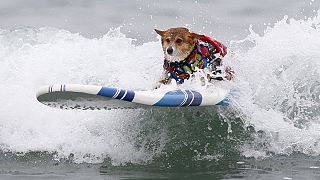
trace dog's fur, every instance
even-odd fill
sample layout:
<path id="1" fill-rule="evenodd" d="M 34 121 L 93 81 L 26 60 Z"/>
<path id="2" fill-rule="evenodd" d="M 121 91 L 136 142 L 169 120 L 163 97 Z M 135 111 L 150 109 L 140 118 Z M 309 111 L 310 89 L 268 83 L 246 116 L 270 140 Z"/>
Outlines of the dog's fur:
<path id="1" fill-rule="evenodd" d="M 200 35 L 189 31 L 187 28 L 179 27 L 177 28 L 171 28 L 165 31 L 162 31 L 155 29 L 156 33 L 160 35 L 161 37 L 161 41 L 164 54 L 166 60 L 170 62 L 179 62 L 185 60 L 191 53 L 195 48 L 197 42 L 198 42 Z M 160 84 L 166 84 L 170 83 L 172 78 L 168 77 L 166 72 L 165 70 L 162 78 L 163 79 L 158 82 L 160 83 L 158 86 L 159 88 Z M 201 78 L 202 84 L 205 84 L 205 79 L 215 79 L 210 76 L 211 74 L 212 76 L 211 72 L 204 74 L 204 77 Z M 221 69 L 219 72 L 221 73 Z M 221 80 L 223 79 L 218 79 Z"/>
<path id="2" fill-rule="evenodd" d="M 197 41 L 197 39 L 199 35 L 195 33 L 191 33 L 187 28 L 178 27 L 180 28 L 172 28 L 165 31 L 161 31 L 156 29 L 155 30 L 161 37 L 161 41 L 165 59 L 172 62 L 176 61 L 178 62 L 184 60 L 191 52 L 194 48 Z M 173 54 L 168 54 L 168 50 L 171 46 L 173 50 Z"/>

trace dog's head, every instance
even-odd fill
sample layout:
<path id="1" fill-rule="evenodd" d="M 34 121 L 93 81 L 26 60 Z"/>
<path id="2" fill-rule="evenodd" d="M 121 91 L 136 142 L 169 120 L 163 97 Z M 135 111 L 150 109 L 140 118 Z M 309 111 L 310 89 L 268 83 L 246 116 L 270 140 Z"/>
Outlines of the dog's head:
<path id="1" fill-rule="evenodd" d="M 179 27 L 177 28 L 171 28 L 165 31 L 161 31 L 156 29 L 155 30 L 161 37 L 162 46 L 165 57 L 165 59 L 172 62 L 176 61 L 178 62 L 183 60 L 186 59 L 191 52 L 194 48 L 199 36 L 200 35 L 190 32 L 187 28 Z"/>

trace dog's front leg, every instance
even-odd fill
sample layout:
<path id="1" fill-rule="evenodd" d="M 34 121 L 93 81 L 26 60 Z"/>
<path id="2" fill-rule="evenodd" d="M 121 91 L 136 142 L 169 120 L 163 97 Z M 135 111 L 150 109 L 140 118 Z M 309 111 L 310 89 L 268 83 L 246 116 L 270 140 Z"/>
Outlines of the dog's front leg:
<path id="1" fill-rule="evenodd" d="M 156 85 L 154 89 L 156 89 L 161 88 L 159 87 L 163 84 L 169 84 L 170 83 L 172 78 L 169 76 L 167 71 L 164 71 L 162 74 L 161 78 L 160 79 Z"/>

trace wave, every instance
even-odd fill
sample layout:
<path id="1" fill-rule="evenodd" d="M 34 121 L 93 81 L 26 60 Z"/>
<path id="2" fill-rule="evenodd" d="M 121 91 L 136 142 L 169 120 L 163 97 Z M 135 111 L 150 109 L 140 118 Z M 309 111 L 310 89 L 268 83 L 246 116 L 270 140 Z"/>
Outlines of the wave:
<path id="1" fill-rule="evenodd" d="M 290 154 L 297 151 L 311 155 L 317 155 L 319 154 L 320 108 L 320 101 L 319 97 L 320 93 L 320 83 L 319 79 L 320 75 L 320 54 L 318 48 L 320 44 L 320 18 L 318 10 L 318 16 L 304 20 L 289 19 L 285 16 L 284 19 L 267 28 L 262 36 L 258 35 L 250 28 L 250 34 L 245 40 L 232 42 L 232 47 L 236 50 L 233 57 L 236 61 L 234 64 L 237 73 L 237 81 L 235 85 L 241 90 L 241 94 L 237 104 L 247 124 L 254 126 L 255 130 L 260 133 L 255 134 L 255 140 L 244 145 L 242 149 L 244 155 L 258 157 L 270 154 Z"/>
<path id="2" fill-rule="evenodd" d="M 95 84 L 133 89 L 152 89 L 161 74 L 163 57 L 160 42 L 150 42 L 135 46 L 134 39 L 128 38 L 117 29 L 111 30 L 101 38 L 89 39 L 77 34 L 73 34 L 67 31 L 47 27 L 38 29 L 26 28 L 10 30 L 0 29 L 0 95 L 1 99 L 0 138 L 0 147 L 3 152 L 26 155 L 31 152 L 50 152 L 55 159 L 70 158 L 71 153 L 74 162 L 100 163 L 108 159 L 114 165 L 143 164 L 156 164 L 160 167 L 199 166 L 203 163 L 218 161 L 222 159 L 226 162 L 234 157 L 245 156 L 263 157 L 275 154 L 290 154 L 297 151 L 310 155 L 319 155 L 320 126 L 319 122 L 320 84 L 319 78 L 320 13 L 314 17 L 306 20 L 284 19 L 267 28 L 262 36 L 250 29 L 250 35 L 245 39 L 232 41 L 229 46 L 230 54 L 224 61 L 236 70 L 236 80 L 226 85 L 238 91 L 238 96 L 229 107 L 192 108 L 188 109 L 153 108 L 141 110 L 81 111 L 65 111 L 46 107 L 36 101 L 35 94 L 37 89 L 45 84 L 66 83 Z M 218 167 L 222 164 L 212 164 Z"/>
<path id="3" fill-rule="evenodd" d="M 112 157 L 114 163 L 137 162 L 148 160 L 150 155 L 142 150 L 134 148 L 134 137 L 139 133 L 140 129 L 136 124 L 139 120 L 138 116 L 141 112 L 133 110 L 124 112 L 119 110 L 102 112 L 61 111 L 43 106 L 36 101 L 35 94 L 37 89 L 45 84 L 62 83 L 94 84 L 135 89 L 147 89 L 154 86 L 156 75 L 161 73 L 162 62 L 160 46 L 157 42 L 146 43 L 140 46 L 133 45 L 133 39 L 127 38 L 117 29 L 111 30 L 104 36 L 98 39 L 88 39 L 77 34 L 73 34 L 67 31 L 51 28 L 34 29 L 30 28 L 11 30 L 1 30 L 0 35 L 1 86 L 0 95 L 2 100 L 0 111 L 1 115 L 0 122 L 0 146 L 3 151 L 20 152 L 40 151 L 57 152 L 57 158 L 67 157 L 73 152 L 76 162 L 101 162 L 106 155 Z M 151 66 L 153 70 L 149 70 Z"/>

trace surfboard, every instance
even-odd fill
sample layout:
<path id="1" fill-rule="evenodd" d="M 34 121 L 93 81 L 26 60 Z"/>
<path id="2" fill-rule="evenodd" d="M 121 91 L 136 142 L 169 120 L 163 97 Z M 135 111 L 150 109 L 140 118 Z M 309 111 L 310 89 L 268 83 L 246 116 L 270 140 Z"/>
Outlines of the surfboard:
<path id="1" fill-rule="evenodd" d="M 221 88 L 215 88 L 214 92 L 202 92 L 191 90 L 162 90 L 158 89 L 154 90 L 138 90 L 136 91 L 110 87 L 90 85 L 70 84 L 56 84 L 42 87 L 39 89 L 36 95 L 38 101 L 48 106 L 63 109 L 101 110 L 120 109 L 124 108 L 128 109 L 135 108 L 140 108 L 146 106 L 173 107 L 203 106 L 226 105 L 228 104 L 228 97 L 229 91 Z"/>

